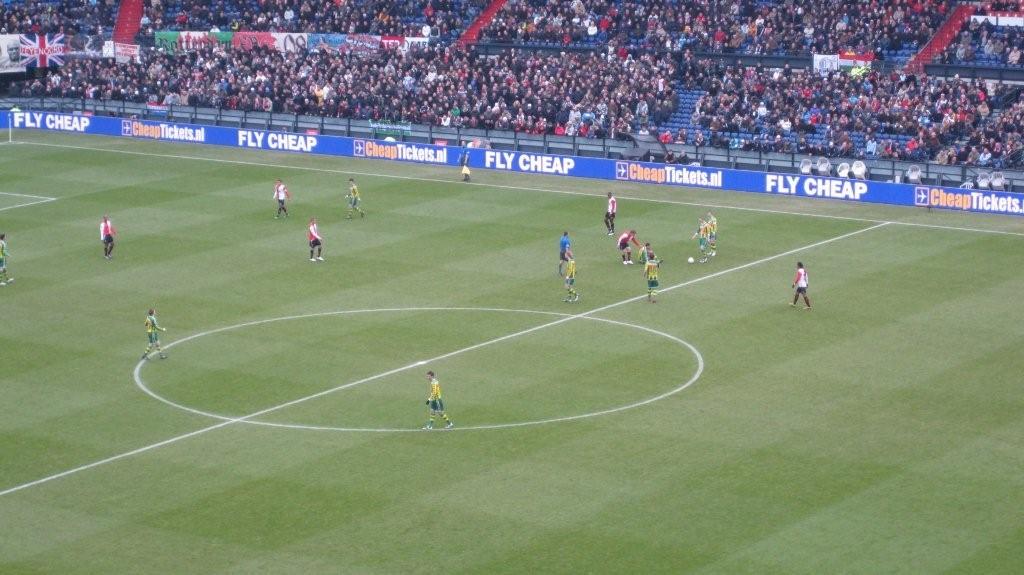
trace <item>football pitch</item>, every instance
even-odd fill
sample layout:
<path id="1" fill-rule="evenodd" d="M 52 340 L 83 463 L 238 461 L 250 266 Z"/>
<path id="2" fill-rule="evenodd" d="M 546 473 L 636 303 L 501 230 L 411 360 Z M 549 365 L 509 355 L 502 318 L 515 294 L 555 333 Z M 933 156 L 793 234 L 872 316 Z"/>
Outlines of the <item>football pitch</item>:
<path id="1" fill-rule="evenodd" d="M 0 290 L 0 573 L 1018 573 L 1024 555 L 1024 219 L 859 204 L 481 171 L 467 184 L 450 168 L 23 131 L 0 147 L 0 231 L 7 234 L 11 283 Z M 657 303 L 648 303 L 642 265 L 624 266 L 602 222 L 608 190 L 619 197 L 618 230 L 636 229 L 663 260 Z M 427 369 L 437 372 L 455 429 L 426 431 Z M 697 219 L 710 210 L 719 220 L 718 255 L 705 264 L 691 264 Z M 580 301 L 568 304 L 558 269 L 558 240 L 564 230 L 573 238 Z M 141 362 L 147 309 L 156 308 L 168 357 Z M 809 271 L 812 312 L 790 306 L 796 262 Z M 324 262 L 310 262 L 305 225 L 315 215 L 324 239 Z M 98 225 L 106 213 L 119 231 L 113 260 L 104 260 Z M 348 177 L 360 185 L 366 218 L 345 218 Z M 290 217 L 276 220 L 272 188 L 277 177 L 291 190 Z"/>

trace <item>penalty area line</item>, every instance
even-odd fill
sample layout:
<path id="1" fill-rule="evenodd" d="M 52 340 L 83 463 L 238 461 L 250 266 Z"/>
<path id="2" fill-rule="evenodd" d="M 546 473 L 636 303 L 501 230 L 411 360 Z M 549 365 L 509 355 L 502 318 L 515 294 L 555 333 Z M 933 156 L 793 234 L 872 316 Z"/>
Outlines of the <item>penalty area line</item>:
<path id="1" fill-rule="evenodd" d="M 420 361 L 434 362 L 571 321 L 645 299 L 647 295 L 640 295 L 609 304 L 523 330 L 488 340 L 425 360 L 421 360 L 343 385 L 273 406 L 236 418 L 226 420 L 183 434 L 44 477 L 0 491 L 1 497 L 81 472 L 147 452 L 238 423 L 264 415 L 348 388 L 409 370 L 422 365 Z M 886 226 L 888 221 L 877 224 L 780 253 L 673 285 L 661 290 L 663 293 L 698 283 L 832 243 Z"/>
<path id="2" fill-rule="evenodd" d="M 32 206 L 52 202 L 57 200 L 57 198 L 48 198 L 46 199 L 41 199 L 36 201 L 13 205 L 0 208 L 0 212 L 10 210 Z"/>

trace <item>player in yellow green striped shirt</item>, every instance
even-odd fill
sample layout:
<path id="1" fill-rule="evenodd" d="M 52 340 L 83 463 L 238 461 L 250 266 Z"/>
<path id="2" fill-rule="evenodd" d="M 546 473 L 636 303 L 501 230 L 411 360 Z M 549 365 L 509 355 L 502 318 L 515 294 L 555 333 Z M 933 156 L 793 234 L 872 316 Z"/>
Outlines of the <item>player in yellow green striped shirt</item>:
<path id="1" fill-rule="evenodd" d="M 167 331 L 158 324 L 154 309 L 149 309 L 145 323 L 149 343 L 141 359 L 147 360 L 150 352 L 155 349 L 158 352 L 161 359 L 166 359 L 167 357 L 163 351 L 159 339 L 158 331 Z"/>
<path id="2" fill-rule="evenodd" d="M 562 301 L 569 302 L 575 302 L 579 300 L 579 295 L 575 288 L 575 279 L 577 267 L 574 259 L 570 256 L 566 263 L 565 280 L 565 287 L 567 290 L 567 297 Z"/>
<path id="3" fill-rule="evenodd" d="M 710 252 L 710 256 L 713 257 L 716 255 L 717 245 L 717 234 L 718 228 L 717 219 L 710 210 L 707 214 L 707 218 L 706 222 L 708 229 L 708 241 Z"/>
<path id="4" fill-rule="evenodd" d="M 428 371 L 426 375 L 430 385 L 430 391 L 426 402 L 430 410 L 428 423 L 422 429 L 433 429 L 435 417 L 440 417 L 446 422 L 445 429 L 450 429 L 454 427 L 453 421 L 447 416 L 442 398 L 442 394 L 440 385 L 433 371 Z"/>
<path id="5" fill-rule="evenodd" d="M 354 211 L 358 211 L 361 217 L 365 217 L 365 213 L 359 206 L 361 196 L 358 187 L 354 181 L 354 178 L 349 178 L 349 185 L 350 187 L 349 192 L 346 196 L 349 206 L 346 219 L 351 219 Z"/>
<path id="6" fill-rule="evenodd" d="M 644 274 L 647 280 L 648 294 L 648 301 L 652 303 L 656 302 L 655 298 L 659 284 L 658 277 L 659 273 L 660 263 L 653 252 L 648 250 L 648 258 L 645 264 L 644 270 Z"/>
<path id="7" fill-rule="evenodd" d="M 709 257 L 708 252 L 711 229 L 708 223 L 704 219 L 700 218 L 698 220 L 698 229 L 690 239 L 699 239 L 699 248 L 701 256 L 698 261 L 700 263 L 706 263 Z"/>

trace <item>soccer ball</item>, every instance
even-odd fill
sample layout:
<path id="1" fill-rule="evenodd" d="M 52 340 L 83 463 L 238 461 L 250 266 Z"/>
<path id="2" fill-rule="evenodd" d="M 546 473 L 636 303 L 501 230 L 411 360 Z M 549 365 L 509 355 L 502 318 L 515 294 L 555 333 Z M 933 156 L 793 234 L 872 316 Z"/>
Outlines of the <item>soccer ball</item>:
<path id="1" fill-rule="evenodd" d="M 693 264 L 695 260 L 694 259 L 693 257 L 689 257 L 687 260 L 687 261 L 689 264 Z"/>

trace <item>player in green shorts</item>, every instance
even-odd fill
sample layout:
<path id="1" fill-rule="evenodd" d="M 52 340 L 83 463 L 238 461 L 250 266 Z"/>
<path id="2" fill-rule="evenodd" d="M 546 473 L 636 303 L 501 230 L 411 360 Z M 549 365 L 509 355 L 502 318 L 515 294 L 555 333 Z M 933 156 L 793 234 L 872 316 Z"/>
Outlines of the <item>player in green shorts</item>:
<path id="1" fill-rule="evenodd" d="M 706 263 L 709 257 L 708 253 L 710 233 L 710 228 L 707 222 L 703 219 L 698 219 L 698 230 L 693 235 L 691 239 L 699 239 L 699 248 L 701 256 L 698 261 L 701 263 Z"/>
<path id="2" fill-rule="evenodd" d="M 354 212 L 358 212 L 361 217 L 365 217 L 365 213 L 359 206 L 361 198 L 360 192 L 353 178 L 349 178 L 349 184 L 350 188 L 346 198 L 348 201 L 348 210 L 346 219 L 351 219 Z"/>
<path id="3" fill-rule="evenodd" d="M 13 279 L 8 274 L 6 266 L 6 261 L 9 256 L 9 252 L 6 240 L 6 235 L 0 232 L 0 286 L 5 286 L 10 283 L 13 283 Z"/>
<path id="4" fill-rule="evenodd" d="M 569 302 L 574 302 L 578 301 L 580 297 L 575 287 L 576 268 L 577 269 L 575 260 L 570 256 L 566 263 L 565 280 L 565 287 L 567 291 L 567 297 L 562 301 Z"/>
<path id="5" fill-rule="evenodd" d="M 430 390 L 426 403 L 429 407 L 429 421 L 422 429 L 429 430 L 433 428 L 435 417 L 440 417 L 446 422 L 445 429 L 450 429 L 454 427 L 453 421 L 447 416 L 442 397 L 440 385 L 433 371 L 428 371 L 426 375 L 430 386 Z"/>
<path id="6" fill-rule="evenodd" d="M 644 274 L 647 280 L 648 294 L 648 301 L 652 303 L 656 303 L 655 297 L 659 286 L 658 278 L 659 274 L 660 263 L 657 259 L 653 251 L 649 251 L 647 260 L 644 269 Z"/>
<path id="7" fill-rule="evenodd" d="M 158 332 L 167 330 L 158 324 L 154 309 L 149 309 L 145 324 L 148 337 L 148 345 L 141 359 L 146 361 L 149 355 L 154 349 L 158 352 L 161 359 L 166 359 L 167 357 L 163 351 L 159 339 Z"/>

